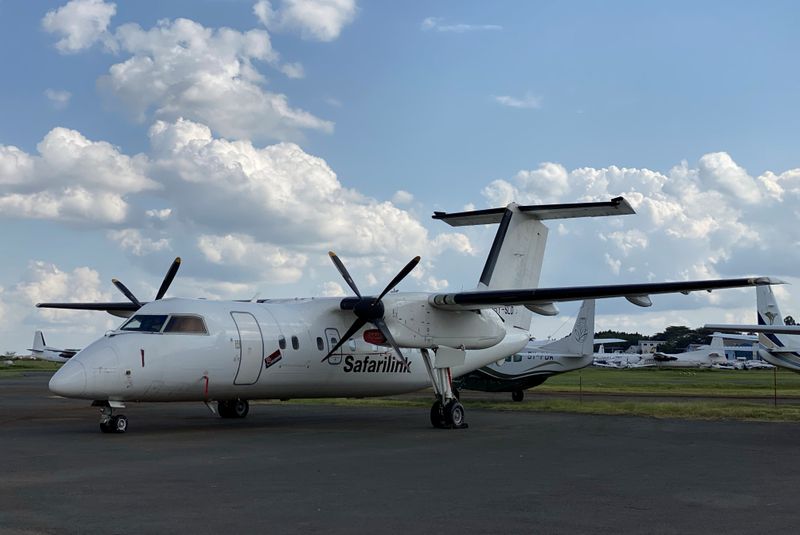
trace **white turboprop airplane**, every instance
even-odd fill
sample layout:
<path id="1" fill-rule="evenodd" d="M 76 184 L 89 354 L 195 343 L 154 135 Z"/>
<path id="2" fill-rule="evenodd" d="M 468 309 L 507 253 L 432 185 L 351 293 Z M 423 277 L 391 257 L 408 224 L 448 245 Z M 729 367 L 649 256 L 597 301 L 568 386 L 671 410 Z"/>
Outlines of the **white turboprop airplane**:
<path id="1" fill-rule="evenodd" d="M 564 338 L 554 341 L 530 341 L 522 351 L 506 358 L 468 373 L 454 380 L 454 385 L 461 389 L 476 390 L 488 392 L 511 392 L 513 400 L 518 402 L 524 400 L 524 390 L 541 384 L 554 375 L 583 368 L 591 364 L 593 358 L 595 306 L 595 300 L 585 300 L 579 311 L 571 333 Z"/>
<path id="2" fill-rule="evenodd" d="M 786 368 L 796 372 L 800 372 L 800 325 L 786 325 L 784 321 L 772 290 L 768 287 L 756 287 L 757 301 L 757 325 L 743 324 L 706 324 L 703 328 L 727 332 L 753 332 L 758 333 L 759 346 L 758 353 L 762 359 L 776 366 Z"/>
<path id="3" fill-rule="evenodd" d="M 66 362 L 81 350 L 79 349 L 62 349 L 51 347 L 46 345 L 42 331 L 38 330 L 34 333 L 33 346 L 29 350 L 34 358 L 50 361 L 62 363 Z"/>
<path id="4" fill-rule="evenodd" d="M 49 385 L 52 392 L 67 397 L 88 399 L 101 408 L 101 431 L 125 432 L 128 418 L 112 413 L 131 401 L 188 401 L 216 401 L 220 417 L 241 418 L 248 414 L 250 399 L 381 396 L 416 391 L 432 384 L 436 399 L 431 409 L 431 423 L 437 428 L 465 428 L 464 409 L 453 394 L 451 379 L 521 351 L 530 339 L 531 312 L 550 315 L 558 313 L 555 302 L 623 296 L 638 306 L 650 306 L 649 294 L 685 292 L 777 283 L 770 278 L 754 278 L 574 287 L 537 288 L 548 230 L 542 220 L 631 214 L 635 212 L 621 196 L 607 202 L 522 206 L 512 203 L 502 208 L 453 213 L 436 212 L 433 217 L 454 226 L 500 223 L 476 291 L 449 293 L 388 293 L 419 263 L 419 256 L 410 261 L 378 296 L 363 296 L 339 258 L 331 252 L 331 258 L 355 297 L 243 301 L 163 298 L 181 262 L 175 259 L 152 303 L 140 302 L 119 280 L 112 281 L 130 301 L 110 303 L 39 303 L 39 307 L 106 311 L 130 319 L 79 352 L 54 374 Z"/>

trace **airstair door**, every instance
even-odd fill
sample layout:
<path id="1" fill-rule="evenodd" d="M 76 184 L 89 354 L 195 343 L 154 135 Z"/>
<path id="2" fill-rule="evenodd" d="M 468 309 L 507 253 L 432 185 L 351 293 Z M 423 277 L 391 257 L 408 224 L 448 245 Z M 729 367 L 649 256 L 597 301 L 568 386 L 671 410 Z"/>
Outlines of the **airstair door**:
<path id="1" fill-rule="evenodd" d="M 231 314 L 237 327 L 239 338 L 239 346 L 240 352 L 238 369 L 233 383 L 237 385 L 248 385 L 253 384 L 258 380 L 263 366 L 264 352 L 264 344 L 261 330 L 256 319 L 252 314 L 244 312 L 232 312 Z"/>

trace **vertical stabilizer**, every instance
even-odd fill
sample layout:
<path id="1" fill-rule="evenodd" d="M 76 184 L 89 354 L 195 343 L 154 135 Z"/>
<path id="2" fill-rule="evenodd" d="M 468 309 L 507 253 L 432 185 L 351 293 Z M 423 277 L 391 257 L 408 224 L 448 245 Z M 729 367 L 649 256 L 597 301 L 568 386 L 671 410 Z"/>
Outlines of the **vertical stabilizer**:
<path id="1" fill-rule="evenodd" d="M 577 317 L 571 333 L 567 336 L 561 339 L 541 347 L 540 349 L 549 352 L 579 356 L 584 356 L 593 355 L 594 331 L 595 309 L 595 300 L 585 300 L 582 305 Z"/>
<path id="2" fill-rule="evenodd" d="M 40 353 L 44 350 L 46 346 L 43 334 L 41 330 L 36 330 L 34 336 L 33 343 L 31 351 L 36 353 Z"/>
<path id="3" fill-rule="evenodd" d="M 767 286 L 756 286 L 757 298 L 757 319 L 759 325 L 770 325 L 774 326 L 785 325 L 784 320 L 771 288 L 768 284 Z M 761 345 L 768 349 L 774 349 L 790 347 L 800 347 L 800 335 L 769 333 L 759 333 L 758 338 Z M 781 366 L 785 365 L 771 361 L 774 364 Z"/>
<path id="4" fill-rule="evenodd" d="M 710 348 L 722 351 L 724 355 L 724 338 L 717 333 L 711 338 Z"/>

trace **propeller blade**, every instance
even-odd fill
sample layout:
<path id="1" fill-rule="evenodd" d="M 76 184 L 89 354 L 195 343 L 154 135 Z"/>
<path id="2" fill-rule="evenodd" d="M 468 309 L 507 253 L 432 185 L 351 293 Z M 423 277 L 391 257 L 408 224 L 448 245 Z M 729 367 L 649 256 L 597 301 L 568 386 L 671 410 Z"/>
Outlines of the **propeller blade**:
<path id="1" fill-rule="evenodd" d="M 362 297 L 355 283 L 347 270 L 344 265 L 338 257 L 333 251 L 329 251 L 329 255 L 338 270 L 345 281 L 358 297 Z"/>
<path id="2" fill-rule="evenodd" d="M 181 263 L 181 258 L 177 256 L 171 265 L 156 295 L 155 300 L 159 300 L 163 298 L 176 275 Z"/>
<path id="3" fill-rule="evenodd" d="M 120 292 L 124 294 L 133 304 L 137 306 L 137 308 L 141 308 L 142 304 L 134 295 L 123 283 L 116 279 L 112 279 L 112 283 L 118 288 Z"/>
<path id="4" fill-rule="evenodd" d="M 378 319 L 373 321 L 373 323 L 380 331 L 396 352 L 401 360 L 401 362 L 404 358 L 400 349 L 396 342 L 392 336 L 386 324 L 383 319 Z"/>
<path id="5" fill-rule="evenodd" d="M 416 256 L 404 267 L 386 287 L 382 293 L 379 296 L 376 301 L 379 301 L 401 281 L 413 270 L 420 261 L 420 256 Z"/>
<path id="6" fill-rule="evenodd" d="M 321 362 L 325 362 L 332 355 L 348 340 L 360 329 L 367 323 L 367 320 L 361 318 L 357 318 L 356 320 L 346 332 L 339 341 L 329 352 L 322 360 Z"/>

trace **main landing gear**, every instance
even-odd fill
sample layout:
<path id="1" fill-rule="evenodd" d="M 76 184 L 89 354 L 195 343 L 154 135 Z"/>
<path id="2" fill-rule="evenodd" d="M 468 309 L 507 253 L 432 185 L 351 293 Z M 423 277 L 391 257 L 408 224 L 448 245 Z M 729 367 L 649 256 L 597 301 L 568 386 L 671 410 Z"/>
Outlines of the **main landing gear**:
<path id="1" fill-rule="evenodd" d="M 246 417 L 249 411 L 249 404 L 247 400 L 237 399 L 232 400 L 221 400 L 217 402 L 217 407 L 218 413 L 221 418 L 242 418 Z"/>
<path id="2" fill-rule="evenodd" d="M 512 400 L 515 402 L 519 402 L 523 401 L 524 397 L 524 391 L 520 389 L 521 390 L 516 390 L 512 391 Z"/>
<path id="3" fill-rule="evenodd" d="M 115 433 L 120 434 L 126 432 L 128 427 L 128 418 L 124 415 L 113 415 L 113 408 L 125 408 L 122 403 L 116 403 L 114 407 L 108 402 L 94 402 L 93 404 L 100 407 L 101 416 L 100 423 L 100 428 L 103 433 Z"/>
<path id="4" fill-rule="evenodd" d="M 450 367 L 434 367 L 430 353 L 427 349 L 421 349 L 422 357 L 432 383 L 436 399 L 431 408 L 430 417 L 432 426 L 439 429 L 461 429 L 469 427 L 465 420 L 465 411 L 458 399 L 456 390 L 452 389 L 452 379 Z"/>

